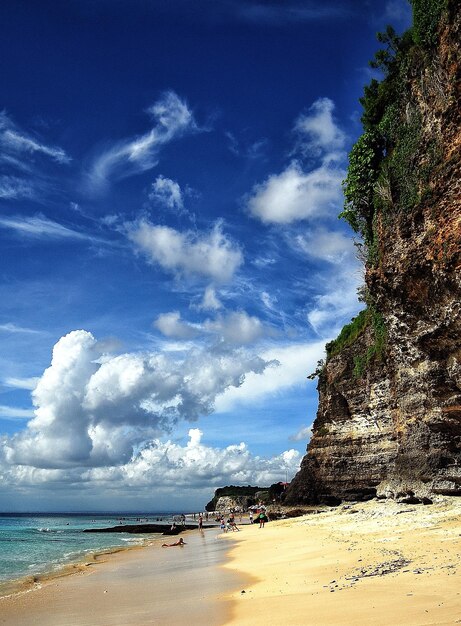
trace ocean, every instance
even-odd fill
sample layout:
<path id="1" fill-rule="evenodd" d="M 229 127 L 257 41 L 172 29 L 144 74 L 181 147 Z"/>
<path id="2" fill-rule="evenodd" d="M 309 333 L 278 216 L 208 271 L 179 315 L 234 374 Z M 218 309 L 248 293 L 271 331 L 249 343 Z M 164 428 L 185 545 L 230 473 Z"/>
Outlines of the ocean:
<path id="1" fill-rule="evenodd" d="M 121 533 L 82 533 L 85 528 L 102 528 L 119 524 L 122 518 L 124 524 L 145 522 L 154 523 L 158 521 L 169 524 L 173 519 L 173 513 L 128 514 L 124 515 L 83 513 L 79 514 L 12 514 L 0 513 L 0 587 L 11 581 L 55 572 L 68 564 L 81 562 L 88 554 L 100 553 L 116 548 L 142 544 L 150 535 L 137 535 Z"/>

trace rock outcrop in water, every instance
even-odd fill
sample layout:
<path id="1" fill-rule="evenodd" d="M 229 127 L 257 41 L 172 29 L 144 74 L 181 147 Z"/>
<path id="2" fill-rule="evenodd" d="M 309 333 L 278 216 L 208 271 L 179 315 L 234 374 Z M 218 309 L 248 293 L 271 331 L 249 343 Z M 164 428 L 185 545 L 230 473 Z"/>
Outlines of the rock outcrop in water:
<path id="1" fill-rule="evenodd" d="M 460 9 L 457 1 L 413 0 L 414 27 L 399 40 L 389 30 L 387 56 L 379 59 L 387 77 L 378 85 L 374 80 L 364 93 L 364 134 L 351 153 L 344 216 L 363 237 L 366 260 L 366 308 L 327 348 L 327 359 L 319 374 L 319 407 L 311 441 L 300 470 L 288 490 L 286 502 L 334 502 L 378 496 L 428 502 L 432 494 L 461 495 L 461 116 Z M 369 155 L 367 176 L 362 176 L 362 163 Z"/>

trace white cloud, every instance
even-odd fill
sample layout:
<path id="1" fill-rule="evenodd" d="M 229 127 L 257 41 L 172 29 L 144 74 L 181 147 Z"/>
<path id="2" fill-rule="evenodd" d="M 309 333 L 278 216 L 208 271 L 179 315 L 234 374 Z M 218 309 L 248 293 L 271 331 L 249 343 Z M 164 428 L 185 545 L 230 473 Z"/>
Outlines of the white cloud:
<path id="1" fill-rule="evenodd" d="M 299 429 L 295 434 L 290 436 L 289 439 L 291 441 L 302 441 L 304 440 L 309 441 L 312 436 L 312 425 L 308 426 L 304 426 Z"/>
<path id="2" fill-rule="evenodd" d="M 364 280 L 362 264 L 358 260 L 353 240 L 340 231 L 334 231 L 319 227 L 295 236 L 289 243 L 312 259 L 316 259 L 329 263 L 318 270 L 316 280 L 317 292 L 311 300 L 307 314 L 307 320 L 318 335 L 323 337 L 326 341 L 337 335 L 342 326 L 350 320 L 363 306 L 359 303 L 357 293 Z"/>
<path id="3" fill-rule="evenodd" d="M 46 146 L 30 138 L 11 130 L 6 130 L 3 134 L 2 143 L 5 147 L 13 151 L 31 153 L 37 152 L 48 156 L 59 163 L 64 164 L 70 162 L 70 157 L 60 148 Z"/>
<path id="4" fill-rule="evenodd" d="M 241 351 L 215 353 L 207 347 L 201 350 L 191 348 L 187 353 L 100 355 L 98 341 L 89 333 L 79 329 L 62 337 L 54 347 L 51 365 L 44 373 L 32 394 L 35 407 L 35 417 L 29 423 L 27 429 L 13 436 L 7 443 L 5 449 L 8 462 L 45 468 L 95 467 L 125 463 L 132 455 L 135 446 L 161 432 L 170 430 L 178 419 L 194 420 L 213 411 L 216 396 L 232 386 L 240 386 L 250 372 L 261 373 L 270 364 L 261 358 Z"/>
<path id="5" fill-rule="evenodd" d="M 256 185 L 247 197 L 247 208 L 252 215 L 265 223 L 286 224 L 301 220 L 316 220 L 329 218 L 338 213 L 338 208 L 342 203 L 342 181 L 345 176 L 345 155 L 343 151 L 346 136 L 333 119 L 334 102 L 327 98 L 320 98 L 313 103 L 308 112 L 299 116 L 294 127 L 297 138 L 296 146 L 292 153 L 297 151 L 302 156 L 315 157 L 318 164 L 307 169 L 298 160 L 292 161 L 280 174 L 272 174 L 262 183 Z"/>
<path id="6" fill-rule="evenodd" d="M 212 447 L 202 443 L 203 433 L 198 429 L 190 429 L 188 441 L 184 445 L 168 440 L 164 442 L 156 438 L 147 441 L 123 464 L 116 466 L 56 469 L 0 464 L 4 484 L 23 488 L 28 486 L 54 489 L 56 484 L 69 488 L 71 484 L 78 487 L 80 499 L 85 494 L 85 490 L 97 489 L 99 494 L 115 491 L 119 493 L 135 492 L 138 497 L 143 494 L 151 495 L 153 487 L 157 496 L 167 493 L 170 500 L 173 494 L 179 493 L 182 499 L 197 493 L 209 499 L 214 489 L 225 484 L 254 484 L 265 486 L 292 476 L 298 471 L 301 458 L 299 451 L 291 449 L 269 458 L 253 455 L 244 442 L 222 448 Z M 111 437 L 105 444 L 111 446 L 117 445 Z"/>
<path id="7" fill-rule="evenodd" d="M 305 343 L 276 346 L 263 352 L 261 356 L 265 361 L 278 363 L 277 366 L 267 368 L 261 373 L 256 372 L 247 374 L 243 383 L 238 389 L 228 389 L 216 398 L 215 406 L 218 413 L 228 412 L 240 405 L 248 405 L 257 404 L 263 400 L 267 401 L 270 397 L 286 390 L 306 384 L 306 378 L 309 373 L 314 370 L 318 361 L 324 357 L 325 344 L 323 340 L 312 343 Z"/>
<path id="8" fill-rule="evenodd" d="M 0 324 L 0 332 L 12 333 L 14 334 L 18 333 L 25 334 L 42 334 L 43 331 L 22 327 L 17 325 L 13 323 L 7 323 L 3 324 Z"/>
<path id="9" fill-rule="evenodd" d="M 205 330 L 219 335 L 225 342 L 233 344 L 249 344 L 259 339 L 267 332 L 258 317 L 248 315 L 245 311 L 238 311 L 229 313 L 214 320 L 208 320 L 204 325 Z"/>
<path id="10" fill-rule="evenodd" d="M 156 179 L 152 185 L 148 195 L 149 199 L 154 202 L 157 202 L 171 210 L 176 210 L 180 212 L 184 210 L 184 204 L 183 197 L 180 185 L 176 182 L 170 179 L 160 175 Z"/>
<path id="11" fill-rule="evenodd" d="M 32 182 L 12 175 L 4 175 L 0 177 L 0 198 L 5 199 L 34 198 L 35 194 L 35 188 Z"/>
<path id="12" fill-rule="evenodd" d="M 34 416 L 34 411 L 31 409 L 23 409 L 15 407 L 0 405 L 0 418 L 7 419 L 28 419 Z"/>
<path id="13" fill-rule="evenodd" d="M 245 311 L 239 311 L 229 312 L 214 319 L 209 319 L 200 324 L 193 324 L 183 321 L 178 311 L 171 312 L 159 315 L 153 325 L 165 336 L 170 338 L 185 339 L 189 339 L 199 334 L 216 336 L 222 342 L 232 345 L 245 345 L 256 341 L 266 335 L 271 333 L 270 329 L 266 329 L 258 317 L 248 315 Z"/>
<path id="14" fill-rule="evenodd" d="M 173 92 L 169 91 L 163 94 L 159 100 L 146 111 L 153 119 L 154 125 L 148 132 L 138 137 L 117 143 L 97 157 L 93 164 L 88 180 L 90 187 L 96 190 L 103 188 L 111 178 L 122 178 L 151 169 L 156 165 L 159 149 L 164 145 L 185 134 L 197 130 L 193 115 L 186 103 Z"/>
<path id="15" fill-rule="evenodd" d="M 281 173 L 269 176 L 264 183 L 256 185 L 248 199 L 247 204 L 250 213 L 265 223 L 288 224 L 298 220 L 305 220 L 331 217 L 337 210 L 342 197 L 341 184 L 345 172 L 330 160 L 325 160 L 320 166 L 308 172 L 304 172 L 296 161 L 292 163 Z"/>
<path id="16" fill-rule="evenodd" d="M 178 311 L 171 312 L 159 315 L 153 324 L 165 337 L 173 338 L 185 339 L 195 337 L 199 331 L 190 324 L 182 321 L 180 314 Z"/>
<path id="17" fill-rule="evenodd" d="M 349 267 L 336 276 L 332 276 L 328 285 L 328 289 L 322 294 L 315 297 L 315 304 L 307 314 L 307 318 L 310 324 L 319 335 L 329 339 L 337 334 L 343 325 L 349 321 L 363 306 L 358 302 L 357 293 L 358 288 L 363 282 L 358 272 Z"/>
<path id="18" fill-rule="evenodd" d="M 307 114 L 301 114 L 296 121 L 294 129 L 298 136 L 298 147 L 305 153 L 315 156 L 320 154 L 333 153 L 344 148 L 345 140 L 345 134 L 338 126 L 333 118 L 334 103 L 328 98 L 320 98 L 312 104 Z"/>
<path id="19" fill-rule="evenodd" d="M 154 441 L 146 446 L 130 463 L 121 468 L 122 481 L 130 485 L 160 485 L 164 488 L 186 487 L 191 489 L 210 486 L 217 487 L 226 484 L 256 484 L 266 486 L 284 478 L 285 474 L 294 475 L 299 468 L 300 454 L 294 450 L 289 450 L 271 458 L 265 458 L 252 455 L 244 443 L 231 445 L 224 448 L 213 448 L 202 444 L 202 432 L 198 429 L 189 429 L 189 442 L 184 447 L 169 441 L 165 443 Z"/>
<path id="20" fill-rule="evenodd" d="M 223 234 L 220 223 L 216 224 L 210 232 L 204 233 L 198 233 L 194 231 L 180 232 L 170 227 L 154 225 L 146 221 L 142 221 L 128 226 L 128 236 L 138 249 L 145 254 L 150 262 L 158 264 L 164 269 L 177 275 L 188 276 L 200 276 L 208 278 L 219 283 L 229 282 L 243 261 L 243 256 L 239 247 Z"/>
<path id="21" fill-rule="evenodd" d="M 71 159 L 62 148 L 49 146 L 31 137 L 19 129 L 9 118 L 5 112 L 0 112 L 0 145 L 5 152 L 12 154 L 31 154 L 38 153 L 49 157 L 60 164 L 65 164 L 70 163 Z"/>
<path id="22" fill-rule="evenodd" d="M 325 228 L 309 229 L 295 236 L 294 240 L 294 244 L 300 248 L 303 252 L 312 258 L 318 259 L 332 263 L 342 263 L 347 260 L 349 263 L 354 264 L 356 250 L 353 241 L 350 236 L 346 236 L 343 232 L 328 230 Z"/>
<path id="23" fill-rule="evenodd" d="M 222 305 L 217 296 L 215 290 L 212 286 L 208 286 L 205 291 L 202 302 L 198 308 L 205 310 L 216 310 L 221 309 Z"/>
<path id="24" fill-rule="evenodd" d="M 269 292 L 263 291 L 260 296 L 263 303 L 266 308 L 272 311 L 275 310 L 275 306 L 278 302 L 277 297 L 273 296 L 272 296 L 268 293 Z"/>
<path id="25" fill-rule="evenodd" d="M 9 387 L 20 389 L 31 390 L 35 389 L 36 385 L 40 379 L 39 377 L 21 378 L 9 377 L 3 380 L 3 384 Z"/>
<path id="26" fill-rule="evenodd" d="M 269 267 L 277 262 L 275 258 L 271 257 L 264 256 L 264 257 L 259 256 L 254 259 L 253 262 L 254 265 L 259 268 L 265 268 Z"/>
<path id="27" fill-rule="evenodd" d="M 33 217 L 0 217 L 0 227 L 14 230 L 22 234 L 30 236 L 60 239 L 64 238 L 83 239 L 92 239 L 88 235 L 75 231 L 45 217 L 38 215 Z"/>

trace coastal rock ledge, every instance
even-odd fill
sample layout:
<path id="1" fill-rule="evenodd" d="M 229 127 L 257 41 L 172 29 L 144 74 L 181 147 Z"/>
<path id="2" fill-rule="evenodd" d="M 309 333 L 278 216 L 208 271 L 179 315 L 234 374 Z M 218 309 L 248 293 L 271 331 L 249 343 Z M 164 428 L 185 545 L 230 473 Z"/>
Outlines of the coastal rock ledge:
<path id="1" fill-rule="evenodd" d="M 461 495 L 461 112 L 460 15 L 458 2 L 437 3 L 443 7 L 430 42 L 428 26 L 418 38 L 417 8 L 424 3 L 413 0 L 414 22 L 411 44 L 408 35 L 402 37 L 396 57 L 388 63 L 386 79 L 367 94 L 369 109 L 372 95 L 381 107 L 378 114 L 374 108 L 375 125 L 385 140 L 373 189 L 373 207 L 360 234 L 365 231 L 366 301 L 368 306 L 327 349 L 327 362 L 318 368 L 319 407 L 307 453 L 287 493 L 286 504 L 323 502 L 334 504 L 344 500 L 362 500 L 375 496 L 427 503 L 434 494 Z M 400 89 L 397 103 L 384 100 L 397 76 Z M 397 124 L 397 139 L 392 139 Z"/>

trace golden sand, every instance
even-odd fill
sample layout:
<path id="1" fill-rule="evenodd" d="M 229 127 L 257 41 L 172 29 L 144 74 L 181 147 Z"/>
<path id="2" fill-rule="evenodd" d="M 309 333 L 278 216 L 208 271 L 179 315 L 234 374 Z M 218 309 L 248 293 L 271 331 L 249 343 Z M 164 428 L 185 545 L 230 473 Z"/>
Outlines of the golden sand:
<path id="1" fill-rule="evenodd" d="M 410 505 L 376 501 L 330 509 L 320 514 L 268 523 L 263 530 L 255 525 L 233 535 L 237 543 L 231 548 L 228 569 L 253 577 L 253 581 L 229 596 L 234 600 L 232 616 L 225 624 L 244 626 L 288 626 L 327 625 L 379 626 L 452 624 L 461 623 L 461 582 L 460 571 L 461 549 L 461 499 L 450 498 L 432 505 Z"/>

